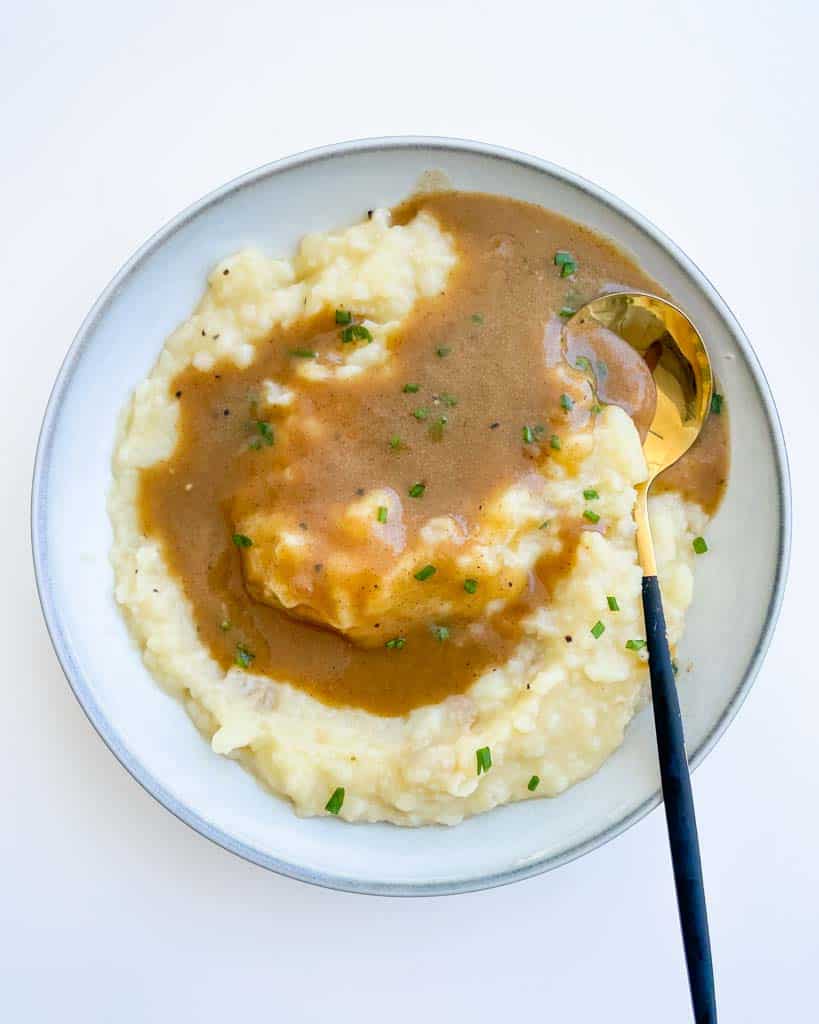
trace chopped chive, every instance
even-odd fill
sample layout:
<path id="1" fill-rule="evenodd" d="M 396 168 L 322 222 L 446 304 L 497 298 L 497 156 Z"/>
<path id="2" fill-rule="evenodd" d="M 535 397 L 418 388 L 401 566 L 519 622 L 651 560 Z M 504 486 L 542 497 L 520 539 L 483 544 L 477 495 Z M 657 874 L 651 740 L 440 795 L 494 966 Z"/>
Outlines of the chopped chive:
<path id="1" fill-rule="evenodd" d="M 476 752 L 477 770 L 477 776 L 488 772 L 492 765 L 492 761 L 490 748 L 488 746 L 478 749 Z"/>
<path id="2" fill-rule="evenodd" d="M 440 346 L 436 349 L 436 353 L 438 357 L 443 358 L 449 355 L 451 351 L 451 348 L 446 346 Z"/>
<path id="3" fill-rule="evenodd" d="M 591 629 L 590 631 L 593 637 L 597 640 L 605 631 L 605 626 L 602 622 L 598 620 Z"/>
<path id="4" fill-rule="evenodd" d="M 414 574 L 415 579 L 422 582 L 427 580 L 437 571 L 435 566 L 428 564 Z"/>
<path id="5" fill-rule="evenodd" d="M 340 336 L 342 343 L 349 343 L 355 341 L 363 341 L 372 342 L 373 338 L 371 333 L 364 325 L 357 324 L 346 327 L 340 332 Z"/>
<path id="6" fill-rule="evenodd" d="M 540 524 L 539 529 L 547 529 L 550 525 L 551 521 L 549 520 L 545 520 Z"/>
<path id="7" fill-rule="evenodd" d="M 567 319 L 573 316 L 576 311 L 573 307 L 569 306 L 562 306 L 559 311 L 559 316 L 562 318 Z"/>
<path id="8" fill-rule="evenodd" d="M 417 482 L 409 488 L 408 495 L 413 498 L 421 498 L 424 494 L 426 485 L 421 482 Z"/>
<path id="9" fill-rule="evenodd" d="M 406 643 L 406 638 L 398 636 L 400 637 L 395 637 L 387 641 L 384 646 L 388 649 L 402 649 Z"/>
<path id="10" fill-rule="evenodd" d="M 609 610 L 616 612 L 620 610 L 618 602 L 615 596 L 607 596 L 607 602 Z"/>
<path id="11" fill-rule="evenodd" d="M 244 668 L 248 668 L 254 659 L 256 655 L 248 649 L 242 642 L 236 644 L 236 650 L 235 661 L 238 666 Z"/>
<path id="12" fill-rule="evenodd" d="M 352 319 L 352 315 L 351 311 L 337 308 L 335 311 L 335 322 L 339 325 L 346 325 L 351 323 Z"/>
<path id="13" fill-rule="evenodd" d="M 723 405 L 723 396 L 715 392 L 712 395 L 710 410 L 713 413 L 718 415 L 721 414 Z"/>
<path id="14" fill-rule="evenodd" d="M 561 266 L 568 262 L 573 262 L 573 258 L 570 252 L 562 250 L 557 250 L 554 255 L 554 265 Z"/>
<path id="15" fill-rule="evenodd" d="M 483 314 L 479 313 L 474 313 L 471 317 L 472 322 L 478 324 L 484 324 L 484 318 Z"/>
<path id="16" fill-rule="evenodd" d="M 583 490 L 583 495 L 586 500 L 595 500 L 599 499 L 599 494 L 597 490 L 592 488 L 588 488 Z"/>
<path id="17" fill-rule="evenodd" d="M 561 395 L 560 400 L 561 407 L 567 412 L 571 410 L 574 406 L 574 401 L 569 395 L 565 393 Z"/>
<path id="18" fill-rule="evenodd" d="M 445 416 L 441 416 L 434 421 L 430 426 L 429 433 L 433 440 L 438 441 L 442 440 L 444 435 L 444 429 L 448 422 L 448 418 Z"/>
<path id="19" fill-rule="evenodd" d="M 573 261 L 568 261 L 563 263 L 560 269 L 560 276 L 563 278 L 567 277 L 573 274 L 577 271 L 577 264 Z"/>
<path id="20" fill-rule="evenodd" d="M 420 389 L 420 384 L 416 383 L 406 383 L 403 387 L 403 393 L 417 393 Z"/>
<path id="21" fill-rule="evenodd" d="M 522 436 L 524 443 L 529 444 L 534 443 L 535 439 L 534 433 L 531 428 L 527 425 L 522 428 Z"/>
<path id="22" fill-rule="evenodd" d="M 337 815 L 342 808 L 345 796 L 345 787 L 337 787 L 329 799 L 325 806 L 325 810 L 334 815 Z"/>
<path id="23" fill-rule="evenodd" d="M 539 776 L 533 775 L 528 782 L 527 787 L 530 792 L 534 792 L 538 788 L 540 781 Z"/>
<path id="24" fill-rule="evenodd" d="M 394 436 L 390 438 L 389 445 L 392 451 L 396 451 L 402 449 L 402 442 L 399 436 Z"/>
<path id="25" fill-rule="evenodd" d="M 478 586 L 478 580 L 473 578 L 469 578 L 464 581 L 464 589 L 467 593 L 472 594 L 476 593 Z"/>
<path id="26" fill-rule="evenodd" d="M 647 641 L 640 639 L 629 639 L 625 645 L 626 649 L 634 651 L 638 651 L 642 649 L 647 646 Z"/>
<path id="27" fill-rule="evenodd" d="M 587 357 L 583 356 L 579 356 L 575 361 L 575 366 L 587 372 L 591 372 L 591 362 Z"/>
<path id="28" fill-rule="evenodd" d="M 583 513 L 583 517 L 592 523 L 597 523 L 600 519 L 600 515 L 589 509 L 585 509 Z"/>
<path id="29" fill-rule="evenodd" d="M 595 402 L 591 408 L 591 414 L 597 415 L 602 412 L 602 408 L 599 404 Z"/>
<path id="30" fill-rule="evenodd" d="M 692 543 L 692 547 L 696 554 L 702 554 L 708 551 L 708 545 L 703 537 L 699 536 L 694 539 Z"/>
<path id="31" fill-rule="evenodd" d="M 445 626 L 432 626 L 432 632 L 434 636 L 439 642 L 443 642 L 449 639 L 450 633 L 449 629 Z"/>
<path id="32" fill-rule="evenodd" d="M 290 356 L 299 358 L 312 359 L 317 357 L 317 353 L 316 351 L 304 348 L 296 348 L 289 351 Z"/>
<path id="33" fill-rule="evenodd" d="M 419 407 L 412 411 L 411 415 L 419 421 L 426 420 L 429 414 L 428 409 L 424 407 Z"/>
<path id="34" fill-rule="evenodd" d="M 256 427 L 258 432 L 261 436 L 262 441 L 268 446 L 272 446 L 274 443 L 274 434 L 272 426 L 267 421 L 256 421 Z"/>
<path id="35" fill-rule="evenodd" d="M 557 435 L 553 434 L 550 438 L 550 445 L 553 450 L 561 450 L 561 443 L 560 439 Z"/>
<path id="36" fill-rule="evenodd" d="M 458 403 L 457 398 L 447 393 L 441 393 L 439 396 L 440 401 L 444 404 L 449 407 L 455 407 Z"/>
<path id="37" fill-rule="evenodd" d="M 377 518 L 378 522 L 383 524 L 388 522 L 388 511 L 387 507 L 383 506 L 379 506 L 377 510 Z"/>
<path id="38" fill-rule="evenodd" d="M 228 619 L 222 619 L 219 624 L 219 629 L 224 632 L 229 631 L 232 627 L 232 622 Z"/>
<path id="39" fill-rule="evenodd" d="M 232 537 L 233 543 L 240 548 L 249 548 L 253 543 L 252 539 L 246 535 L 238 533 L 234 533 Z"/>
<path id="40" fill-rule="evenodd" d="M 262 446 L 262 442 L 260 438 L 256 438 L 249 443 L 249 448 L 256 451 L 260 450 Z"/>

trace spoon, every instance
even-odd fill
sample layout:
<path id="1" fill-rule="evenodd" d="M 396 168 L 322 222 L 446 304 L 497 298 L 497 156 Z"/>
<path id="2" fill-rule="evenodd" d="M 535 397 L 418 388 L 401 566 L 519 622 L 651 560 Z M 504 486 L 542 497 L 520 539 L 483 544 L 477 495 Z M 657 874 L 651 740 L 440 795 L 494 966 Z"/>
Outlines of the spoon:
<path id="1" fill-rule="evenodd" d="M 577 311 L 564 325 L 564 343 L 571 324 L 604 328 L 620 337 L 642 355 L 652 372 L 656 389 L 656 406 L 642 446 L 648 468 L 648 478 L 637 487 L 635 514 L 638 559 L 643 572 L 642 592 L 653 705 L 663 796 L 692 1004 L 696 1024 L 713 1024 L 717 1021 L 714 982 L 706 906 L 693 799 L 684 742 L 683 728 L 669 648 L 647 507 L 647 494 L 656 477 L 680 458 L 697 438 L 712 404 L 713 378 L 708 354 L 696 328 L 681 310 L 661 298 L 641 293 L 614 293 L 598 298 Z"/>

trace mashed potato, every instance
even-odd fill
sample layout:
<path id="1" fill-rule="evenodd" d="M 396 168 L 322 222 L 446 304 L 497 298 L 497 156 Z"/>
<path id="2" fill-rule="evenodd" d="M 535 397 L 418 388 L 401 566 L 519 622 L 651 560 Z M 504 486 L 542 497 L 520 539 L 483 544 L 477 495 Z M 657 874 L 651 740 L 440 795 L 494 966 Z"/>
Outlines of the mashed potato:
<path id="1" fill-rule="evenodd" d="M 462 693 L 394 718 L 322 703 L 297 687 L 238 666 L 224 671 L 199 639 L 188 598 L 163 559 L 160 545 L 141 531 L 137 499 L 140 471 L 169 457 L 177 441 L 178 408 L 168 386 L 186 366 L 208 373 L 220 359 L 245 368 L 254 362 L 258 344 L 273 327 L 325 309 L 355 305 L 374 340 L 335 359 L 307 361 L 298 371 L 316 382 L 367 373 L 389 373 L 392 338 L 418 298 L 440 292 L 457 260 L 455 245 L 432 217 L 421 213 L 405 226 L 391 227 L 387 211 L 376 211 L 371 219 L 341 232 L 306 237 L 293 261 L 273 260 L 252 249 L 218 264 L 196 313 L 170 336 L 149 378 L 139 386 L 121 422 L 109 506 L 114 533 L 115 592 L 154 676 L 182 701 L 217 753 L 237 757 L 275 792 L 290 798 L 298 814 L 321 814 L 336 787 L 346 790 L 340 816 L 349 821 L 390 821 L 400 825 L 450 824 L 509 801 L 556 794 L 594 772 L 623 739 L 624 729 L 646 696 L 646 652 L 625 647 L 644 634 L 632 511 L 636 485 L 647 473 L 635 427 L 623 411 L 609 405 L 597 419 L 570 472 L 560 460 L 549 462 L 541 489 L 511 488 L 499 497 L 480 558 L 491 563 L 493 544 L 504 549 L 505 565 L 517 566 L 521 579 L 551 540 L 538 526 L 546 517 L 583 516 L 585 488 L 600 492 L 596 508 L 607 530 L 582 532 L 573 571 L 557 583 L 550 603 L 528 615 L 514 655 Z M 678 642 L 692 594 L 692 538 L 702 532 L 706 517 L 699 506 L 668 492 L 651 501 L 651 515 L 670 643 Z M 264 381 L 264 401 L 284 414 L 293 398 L 281 381 Z M 389 503 L 389 494 L 362 497 L 369 523 L 375 506 Z M 491 771 L 477 774 L 476 751 L 491 750 Z M 278 581 L 268 572 L 285 607 L 289 599 L 287 572 Z M 434 523 L 426 539 L 433 548 L 438 539 Z M 292 566 L 293 551 L 281 563 Z"/>

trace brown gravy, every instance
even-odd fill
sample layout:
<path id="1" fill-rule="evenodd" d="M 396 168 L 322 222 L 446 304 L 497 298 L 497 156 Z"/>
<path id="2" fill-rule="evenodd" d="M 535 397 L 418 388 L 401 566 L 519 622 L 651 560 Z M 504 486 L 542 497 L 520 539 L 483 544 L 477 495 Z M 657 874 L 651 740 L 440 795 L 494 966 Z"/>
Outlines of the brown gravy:
<path id="1" fill-rule="evenodd" d="M 547 601 L 553 582 L 571 569 L 581 525 L 554 524 L 565 541 L 562 554 L 541 565 L 514 606 L 471 631 L 469 601 L 447 625 L 445 644 L 427 627 L 412 632 L 401 649 L 357 645 L 339 633 L 299 619 L 252 597 L 247 589 L 232 524 L 272 503 L 294 510 L 300 526 L 319 545 L 333 543 L 333 512 L 374 488 L 391 487 L 401 497 L 405 544 L 432 515 L 452 514 L 469 527 L 490 495 L 532 470 L 532 459 L 562 457 L 539 439 L 586 427 L 592 415 L 579 371 L 572 411 L 563 410 L 554 369 L 561 360 L 559 311 L 618 286 L 658 292 L 660 287 L 609 241 L 559 215 L 528 204 L 483 194 L 442 193 L 414 198 L 395 210 L 395 221 L 407 223 L 420 209 L 429 210 L 455 239 L 459 257 L 445 294 L 417 302 L 392 349 L 398 373 L 387 382 L 377 375 L 312 385 L 294 378 L 294 351 L 321 352 L 340 343 L 333 313 L 272 332 L 247 370 L 224 362 L 207 374 L 188 367 L 171 385 L 180 407 L 178 444 L 170 459 L 142 472 L 139 499 L 143 531 L 160 539 L 166 560 L 192 604 L 199 635 L 215 659 L 227 670 L 242 651 L 251 655 L 253 671 L 289 681 L 326 703 L 358 707 L 383 715 L 397 715 L 466 690 L 479 675 L 504 661 L 520 637 L 519 621 L 530 607 Z M 713 417 L 693 452 L 661 481 L 714 510 L 728 470 L 725 415 Z M 258 388 L 269 377 L 298 390 L 299 409 L 331 426 L 327 440 L 317 445 L 296 423 L 259 435 Z M 652 398 L 642 370 L 631 366 L 632 351 L 597 350 L 587 356 L 610 367 L 605 386 L 598 380 L 599 397 L 624 406 L 639 422 Z M 570 251 L 579 269 L 563 279 L 553 254 Z M 382 566 L 374 559 L 360 585 L 377 587 Z M 532 443 L 521 444 L 524 424 L 538 424 L 539 435 Z M 421 501 L 405 497 L 417 481 L 426 485 Z M 312 568 L 320 591 L 323 560 L 318 555 Z M 442 436 L 431 429 L 442 414 L 448 420 Z M 404 393 L 403 383 L 419 383 L 418 392 Z M 426 420 L 411 414 L 427 408 Z"/>

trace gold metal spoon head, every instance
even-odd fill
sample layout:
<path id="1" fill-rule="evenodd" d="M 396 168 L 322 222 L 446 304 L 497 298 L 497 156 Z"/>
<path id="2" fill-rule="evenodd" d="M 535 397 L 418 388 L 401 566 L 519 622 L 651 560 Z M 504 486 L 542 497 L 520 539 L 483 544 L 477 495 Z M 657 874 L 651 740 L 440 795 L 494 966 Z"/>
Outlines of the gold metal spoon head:
<path id="1" fill-rule="evenodd" d="M 649 474 L 645 484 L 640 484 L 635 512 L 638 534 L 638 555 L 645 574 L 652 575 L 656 572 L 646 510 L 646 493 L 657 475 L 677 461 L 691 446 L 697 438 L 710 409 L 713 391 L 713 376 L 709 357 L 701 336 L 687 316 L 670 302 L 653 295 L 621 292 L 601 296 L 581 308 L 565 323 L 564 333 L 571 330 L 573 324 L 596 325 L 617 335 L 642 355 L 652 372 L 656 390 L 656 406 L 643 443 Z"/>

